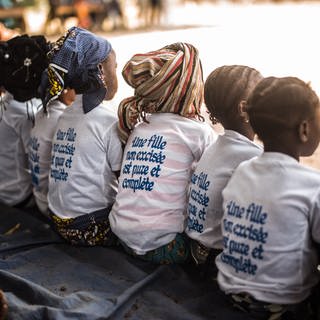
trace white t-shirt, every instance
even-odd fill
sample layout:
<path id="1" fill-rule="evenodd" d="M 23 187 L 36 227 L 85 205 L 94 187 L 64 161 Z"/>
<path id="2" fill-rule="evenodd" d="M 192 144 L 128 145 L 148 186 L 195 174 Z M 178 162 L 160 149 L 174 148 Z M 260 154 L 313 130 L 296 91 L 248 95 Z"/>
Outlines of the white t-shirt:
<path id="1" fill-rule="evenodd" d="M 65 110 L 59 119 L 52 143 L 52 151 L 51 168 L 49 178 L 49 183 L 48 202 L 50 210 L 61 218 L 72 218 L 108 207 L 113 204 L 117 189 L 117 178 L 113 172 L 121 170 L 122 149 L 117 130 L 117 118 L 115 113 L 110 109 L 102 105 L 95 108 L 88 113 L 84 114 L 82 107 L 82 95 L 77 95 L 74 103 Z"/>
<path id="2" fill-rule="evenodd" d="M 219 270 L 218 277 L 218 282 L 222 290 L 228 293 L 234 293 L 247 292 L 258 300 L 278 304 L 291 304 L 300 302 L 309 296 L 312 287 L 316 285 L 319 280 L 319 274 L 317 270 L 318 258 L 314 243 L 320 243 L 320 172 L 303 166 L 293 158 L 281 153 L 266 152 L 259 157 L 243 162 L 235 171 L 223 192 L 223 202 L 224 214 L 222 220 L 222 229 L 224 248 L 222 253 L 216 259 L 216 263 Z"/>
<path id="3" fill-rule="evenodd" d="M 196 169 L 191 178 L 189 189 L 189 200 L 187 209 L 188 215 L 187 226 L 185 230 L 189 237 L 198 241 L 210 248 L 222 249 L 221 219 L 223 214 L 222 207 L 222 191 L 226 185 L 236 167 L 242 162 L 262 153 L 262 148 L 238 132 L 226 129 L 224 134 L 218 137 L 217 141 L 213 144 L 205 151 L 197 165 Z"/>
<path id="4" fill-rule="evenodd" d="M 53 136 L 56 128 L 58 119 L 66 107 L 66 105 L 59 100 L 55 100 L 49 104 L 47 109 L 48 111 L 46 115 L 44 112 L 37 113 L 35 120 L 35 124 L 31 131 L 31 136 L 29 148 L 29 163 L 31 171 L 34 197 L 38 207 L 42 213 L 47 214 L 48 204 L 47 198 L 48 188 L 48 177 L 51 161 L 51 149 Z"/>
<path id="5" fill-rule="evenodd" d="M 32 99 L 26 102 L 17 102 L 10 93 L 6 92 L 2 97 L 3 103 L 0 107 L 0 137 L 1 141 L 0 146 L 0 202 L 13 206 L 21 202 L 31 195 L 32 191 L 31 177 L 28 164 L 28 146 L 30 138 L 30 132 L 33 125 L 33 118 L 42 106 L 40 99 Z"/>
<path id="6" fill-rule="evenodd" d="M 185 225 L 185 212 L 188 183 L 195 164 L 200 158 L 206 147 L 216 139 L 217 135 L 208 124 L 185 118 L 181 116 L 169 113 L 150 114 L 147 119 L 149 123 L 145 122 L 138 124 L 129 137 L 124 152 L 123 160 L 119 182 L 119 190 L 116 200 L 109 217 L 112 230 L 115 234 L 138 254 L 142 254 L 166 244 L 175 238 L 176 234 L 184 231 Z"/>

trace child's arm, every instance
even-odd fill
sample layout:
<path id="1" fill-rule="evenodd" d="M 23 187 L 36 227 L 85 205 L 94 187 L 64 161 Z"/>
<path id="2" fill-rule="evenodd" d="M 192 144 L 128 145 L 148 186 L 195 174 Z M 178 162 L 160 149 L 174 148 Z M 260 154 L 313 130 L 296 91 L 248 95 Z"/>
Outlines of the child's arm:
<path id="1" fill-rule="evenodd" d="M 107 134 L 105 138 L 106 140 L 106 145 L 108 146 L 106 151 L 107 153 L 107 157 L 110 167 L 112 171 L 116 176 L 118 178 L 119 178 L 121 170 L 122 159 L 123 153 L 123 147 L 118 135 L 118 129 L 117 122 L 114 122 L 110 127 Z"/>
<path id="2" fill-rule="evenodd" d="M 317 200 L 314 206 L 314 209 L 311 215 L 310 223 L 311 227 L 311 236 L 315 245 L 318 255 L 318 263 L 320 266 L 320 231 L 319 233 L 320 227 L 320 189 L 316 198 Z"/>
<path id="3" fill-rule="evenodd" d="M 318 262 L 319 266 L 318 269 L 320 266 L 320 244 L 319 243 L 315 243 L 316 248 L 318 256 Z M 319 270 L 320 272 L 320 269 Z"/>

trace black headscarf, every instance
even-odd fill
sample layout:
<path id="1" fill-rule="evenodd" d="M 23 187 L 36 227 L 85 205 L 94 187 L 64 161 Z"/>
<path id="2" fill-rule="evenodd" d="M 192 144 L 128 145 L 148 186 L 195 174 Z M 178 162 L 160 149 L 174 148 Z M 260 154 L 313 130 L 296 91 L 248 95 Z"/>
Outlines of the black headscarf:
<path id="1" fill-rule="evenodd" d="M 37 97 L 37 90 L 40 83 L 42 72 L 47 68 L 48 64 L 47 53 L 50 49 L 50 44 L 43 35 L 35 36 L 22 35 L 13 38 L 5 42 L 0 42 L 0 66 L 1 70 L 0 83 L 6 90 L 12 94 L 15 100 L 22 102 L 29 100 L 32 98 Z"/>

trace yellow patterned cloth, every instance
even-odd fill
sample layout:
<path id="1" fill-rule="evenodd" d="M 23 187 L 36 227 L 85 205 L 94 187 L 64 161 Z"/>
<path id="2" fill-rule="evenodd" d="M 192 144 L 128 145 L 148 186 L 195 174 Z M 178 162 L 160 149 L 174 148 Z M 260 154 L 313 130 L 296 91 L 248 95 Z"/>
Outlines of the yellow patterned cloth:
<path id="1" fill-rule="evenodd" d="M 74 245 L 95 246 L 99 245 L 104 246 L 110 246 L 116 244 L 116 237 L 111 230 L 108 217 L 109 211 L 108 209 L 73 218 L 61 218 L 51 212 L 50 216 L 55 227 L 58 233 L 67 241 Z"/>

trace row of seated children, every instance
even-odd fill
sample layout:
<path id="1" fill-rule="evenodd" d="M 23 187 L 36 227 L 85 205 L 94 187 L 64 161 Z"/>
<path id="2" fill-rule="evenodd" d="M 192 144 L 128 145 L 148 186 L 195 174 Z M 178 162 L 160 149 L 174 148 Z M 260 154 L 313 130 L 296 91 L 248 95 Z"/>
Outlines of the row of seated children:
<path id="1" fill-rule="evenodd" d="M 212 72 L 207 79 L 205 89 L 205 102 L 211 113 L 225 127 L 225 134 L 218 137 L 217 142 L 208 147 L 201 158 L 191 178 L 188 208 L 188 221 L 186 232 L 191 239 L 191 252 L 198 264 L 208 263 L 213 257 L 218 273 L 218 284 L 229 302 L 238 309 L 245 312 L 244 319 L 318 319 L 319 275 L 317 268 L 319 264 L 320 222 L 320 176 L 318 171 L 302 166 L 299 162 L 300 156 L 311 156 L 320 142 L 320 111 L 319 98 L 309 85 L 295 77 L 278 78 L 274 77 L 263 78 L 254 85 L 260 76 L 252 70 L 241 70 L 240 66 L 235 67 L 225 66 Z M 254 131 L 263 143 L 263 150 L 253 142 Z M 246 95 L 242 81 L 247 81 L 249 92 L 252 84 L 250 95 Z"/>
<path id="2" fill-rule="evenodd" d="M 276 317 L 291 319 L 308 319 L 312 294 L 318 283 L 316 243 L 319 243 L 319 173 L 299 164 L 299 157 L 312 154 L 319 142 L 320 133 L 318 97 L 307 84 L 296 78 L 263 78 L 257 70 L 244 66 L 225 66 L 214 70 L 203 85 L 201 63 L 196 48 L 186 43 L 176 43 L 148 53 L 134 55 L 123 68 L 122 74 L 127 83 L 135 89 L 135 96 L 124 99 L 120 104 L 117 118 L 100 103 L 105 99 L 112 99 L 117 90 L 115 54 L 109 42 L 82 29 L 73 28 L 54 44 L 48 56 L 50 65 L 42 75 L 41 90 L 44 105 L 50 115 L 50 105 L 62 94 L 64 89 L 72 88 L 76 94 L 74 103 L 62 112 L 52 135 L 52 151 L 47 159 L 48 183 L 48 212 L 44 197 L 40 208 L 49 215 L 60 235 L 72 244 L 93 245 L 110 245 L 119 242 L 128 253 L 153 263 L 180 263 L 188 261 L 190 254 L 199 262 L 205 260 L 209 248 L 215 250 L 219 286 L 235 304 L 261 318 Z M 203 120 L 201 113 L 203 90 L 206 104 L 213 122 L 220 121 L 226 132 L 219 137 Z M 39 181 L 40 166 L 35 166 L 40 146 L 36 136 L 42 134 L 41 129 L 31 140 L 31 161 L 33 165 L 33 181 Z M 264 144 L 264 151 L 253 141 L 255 131 Z M 188 216 L 186 230 L 186 205 Z"/>
<path id="3" fill-rule="evenodd" d="M 72 87 L 77 93 L 75 102 L 60 115 L 53 137 L 50 158 L 51 167 L 49 179 L 48 205 L 51 217 L 62 235 L 73 243 L 106 244 L 109 240 L 108 214 L 114 201 L 117 190 L 116 176 L 121 167 L 122 148 L 118 133 L 118 121 L 104 105 L 96 108 L 106 96 L 105 82 L 107 81 L 107 93 L 112 98 L 116 90 L 115 55 L 107 41 L 79 28 L 74 28 L 69 31 L 68 35 L 54 44 L 47 74 L 48 82 L 52 87 L 47 90 L 46 79 L 41 84 L 41 91 L 45 93 L 44 104 L 59 95 L 65 87 Z M 160 194 L 154 186 L 154 179 L 163 176 L 167 184 L 159 189 L 163 194 L 163 204 L 169 204 L 177 207 L 173 215 L 173 221 L 161 226 L 162 230 L 157 236 L 163 244 L 174 239 L 177 232 L 183 233 L 184 225 L 183 210 L 191 166 L 194 161 L 198 161 L 204 149 L 216 136 L 208 124 L 194 120 L 200 116 L 200 107 L 202 103 L 203 82 L 200 61 L 197 50 L 192 45 L 177 43 L 160 50 L 150 57 L 150 54 L 136 56 L 124 67 L 128 82 L 135 86 L 142 82 L 146 92 L 148 79 L 152 81 L 156 72 L 160 82 L 165 82 L 166 86 L 154 86 L 148 96 L 144 99 L 134 97 L 124 100 L 119 109 L 120 119 L 119 123 L 122 141 L 126 140 L 139 117 L 155 111 L 145 104 L 148 99 L 154 100 L 160 96 L 164 99 L 157 109 L 157 114 L 150 114 L 148 121 L 154 123 L 151 133 L 142 139 L 138 137 L 132 148 L 145 155 L 139 170 L 137 166 L 129 173 L 122 171 L 124 191 L 137 192 L 137 186 L 148 194 L 152 190 Z M 33 181 L 40 182 L 42 169 L 40 164 L 44 142 L 40 146 L 41 136 L 47 136 L 47 129 L 42 131 L 39 121 L 44 117 L 37 115 L 35 127 L 32 132 L 29 156 L 32 163 Z M 166 191 L 175 181 L 173 172 L 179 182 L 173 188 L 170 199 L 165 200 Z M 40 209 L 45 208 L 41 203 L 46 197 L 40 197 L 36 186 L 34 194 Z M 86 221 L 82 221 L 85 227 L 74 228 L 72 222 L 79 225 L 78 216 L 83 220 L 86 215 Z M 152 68 L 149 75 L 145 71 L 144 66 L 149 64 Z M 167 220 L 170 210 L 170 205 L 162 220 Z M 162 137 L 160 128 L 155 127 L 157 123 L 164 127 Z M 149 146 L 142 146 L 145 139 L 150 140 Z M 132 158 L 135 151 L 125 150 Z M 67 70 L 65 78 L 59 70 Z M 145 240 L 148 247 L 153 239 Z M 91 74 L 85 75 L 89 65 Z M 168 134 L 172 144 L 167 145 Z M 173 169 L 169 168 L 170 163 L 177 166 Z M 157 248 L 157 242 L 148 251 Z M 162 207 L 157 203 L 153 203 L 153 207 Z M 141 123 L 138 129 L 142 129 L 145 123 Z M 49 104 L 46 110 L 50 117 Z M 89 229 L 94 230 L 91 238 Z M 150 109 L 143 110 L 143 104 Z M 159 136 L 154 135 L 154 127 Z M 178 113 L 187 115 L 182 118 Z M 166 229 L 172 224 L 172 230 Z M 54 92 L 57 87 L 61 92 Z M 141 205 L 150 206 L 151 202 L 145 204 Z M 61 85 L 57 85 L 58 81 L 62 81 Z M 173 131 L 175 125 L 177 132 Z"/>

